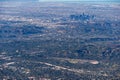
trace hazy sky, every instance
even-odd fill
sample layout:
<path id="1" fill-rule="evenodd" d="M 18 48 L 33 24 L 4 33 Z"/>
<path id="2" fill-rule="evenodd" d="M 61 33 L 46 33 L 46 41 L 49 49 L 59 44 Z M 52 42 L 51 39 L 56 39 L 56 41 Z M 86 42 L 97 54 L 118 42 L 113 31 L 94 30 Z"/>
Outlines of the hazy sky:
<path id="1" fill-rule="evenodd" d="M 33 1 L 46 2 L 54 2 L 63 1 L 61 2 L 68 1 L 73 1 L 73 2 L 77 1 L 90 2 L 120 2 L 120 0 L 0 0 L 1 1 L 18 1 L 22 2 L 29 1 Z"/>
<path id="2" fill-rule="evenodd" d="M 116 1 L 114 2 L 119 1 L 120 1 L 120 0 L 38 0 L 41 1 L 109 1 L 107 2 L 112 1 Z"/>

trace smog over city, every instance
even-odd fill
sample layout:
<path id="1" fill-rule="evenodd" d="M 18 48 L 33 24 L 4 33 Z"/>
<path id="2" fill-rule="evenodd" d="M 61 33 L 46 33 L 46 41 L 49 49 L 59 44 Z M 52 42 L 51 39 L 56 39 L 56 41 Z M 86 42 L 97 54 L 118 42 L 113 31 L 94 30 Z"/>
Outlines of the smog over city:
<path id="1" fill-rule="evenodd" d="M 120 0 L 0 0 L 0 80 L 120 80 Z"/>

